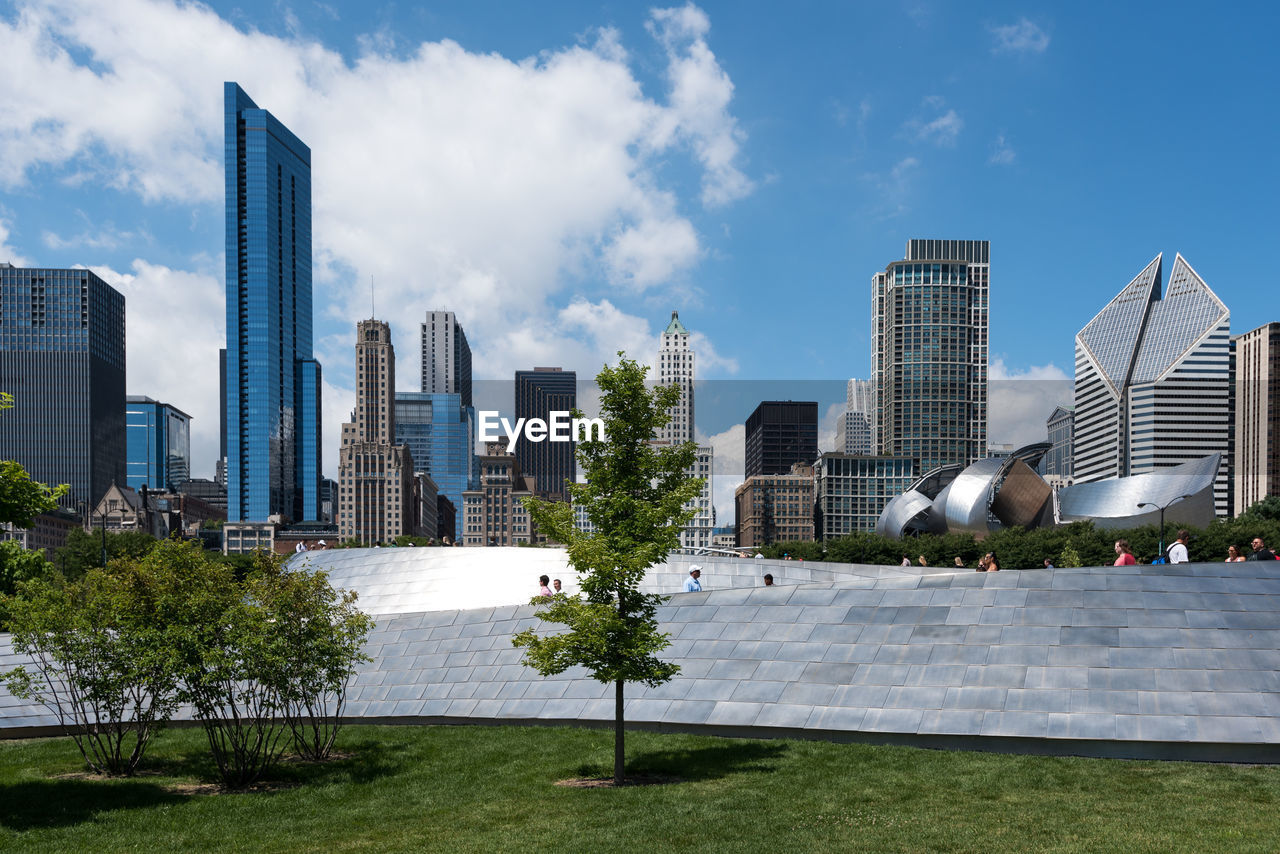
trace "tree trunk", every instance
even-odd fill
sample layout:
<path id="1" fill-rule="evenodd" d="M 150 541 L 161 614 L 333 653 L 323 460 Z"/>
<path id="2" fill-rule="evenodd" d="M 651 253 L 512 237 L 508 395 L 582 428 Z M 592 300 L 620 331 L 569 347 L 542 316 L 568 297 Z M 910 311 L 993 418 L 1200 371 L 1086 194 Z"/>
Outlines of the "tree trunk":
<path id="1" fill-rule="evenodd" d="M 614 784 L 618 786 L 622 785 L 624 780 L 625 756 L 624 703 L 624 683 L 621 679 L 615 683 L 615 746 L 614 769 Z"/>

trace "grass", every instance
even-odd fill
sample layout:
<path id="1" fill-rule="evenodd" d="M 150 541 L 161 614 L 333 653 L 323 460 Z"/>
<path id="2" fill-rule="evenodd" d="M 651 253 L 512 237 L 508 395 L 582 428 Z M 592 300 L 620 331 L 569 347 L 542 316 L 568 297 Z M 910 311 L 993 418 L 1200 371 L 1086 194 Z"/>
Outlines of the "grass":
<path id="1" fill-rule="evenodd" d="M 0 851 L 604 851 L 1052 851 L 1199 852 L 1280 850 L 1280 768 L 1013 756 L 797 741 L 753 741 L 652 733 L 629 733 L 628 752 L 632 772 L 683 782 L 614 790 L 556 787 L 556 780 L 611 772 L 612 734 L 593 730 L 495 727 L 358 727 L 345 730 L 337 747 L 349 757 L 323 765 L 287 762 L 261 791 L 216 794 L 201 730 L 167 730 L 151 745 L 140 777 L 126 780 L 86 779 L 82 760 L 69 739 L 45 739 L 0 743 Z"/>

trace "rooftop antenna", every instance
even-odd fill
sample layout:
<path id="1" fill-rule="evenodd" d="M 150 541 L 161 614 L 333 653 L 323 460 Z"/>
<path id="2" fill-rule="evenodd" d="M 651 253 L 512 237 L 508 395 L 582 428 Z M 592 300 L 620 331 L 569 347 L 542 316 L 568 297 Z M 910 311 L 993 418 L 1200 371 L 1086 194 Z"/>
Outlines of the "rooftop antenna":
<path id="1" fill-rule="evenodd" d="M 371 313 L 371 319 L 376 319 L 375 295 L 374 284 L 374 277 L 371 273 L 370 280 Z"/>

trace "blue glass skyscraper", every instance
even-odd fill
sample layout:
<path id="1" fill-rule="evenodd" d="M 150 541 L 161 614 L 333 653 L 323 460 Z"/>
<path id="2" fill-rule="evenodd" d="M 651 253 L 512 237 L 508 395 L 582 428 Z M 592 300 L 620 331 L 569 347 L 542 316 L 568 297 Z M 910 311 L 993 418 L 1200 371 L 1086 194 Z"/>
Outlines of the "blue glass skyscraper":
<path id="1" fill-rule="evenodd" d="M 469 406 L 463 406 L 460 393 L 395 392 L 395 444 L 408 444 L 416 471 L 428 474 L 437 486 L 439 494 L 449 497 L 461 519 L 463 491 L 471 488 L 475 463 L 473 439 L 474 435 L 475 409 Z"/>
<path id="2" fill-rule="evenodd" d="M 190 416 L 175 407 L 144 396 L 128 395 L 126 399 L 126 425 L 127 441 L 126 484 L 137 491 L 144 485 L 155 491 L 176 490 L 177 486 L 190 478 L 191 459 L 190 446 Z"/>
<path id="3" fill-rule="evenodd" d="M 224 87 L 226 204 L 226 318 L 227 340 L 224 408 L 227 425 L 227 459 L 228 519 L 265 522 L 273 514 L 295 522 L 319 518 L 321 428 L 320 423 L 320 366 L 312 354 L 312 275 L 310 149 L 266 110 L 260 109 L 236 83 L 227 82 Z"/>

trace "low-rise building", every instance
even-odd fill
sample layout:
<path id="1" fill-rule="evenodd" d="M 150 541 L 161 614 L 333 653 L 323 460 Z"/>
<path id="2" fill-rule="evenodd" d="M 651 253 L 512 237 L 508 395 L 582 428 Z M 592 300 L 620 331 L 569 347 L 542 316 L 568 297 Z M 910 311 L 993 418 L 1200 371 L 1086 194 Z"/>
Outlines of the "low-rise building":
<path id="1" fill-rule="evenodd" d="M 532 521 L 521 500 L 534 494 L 534 480 L 521 475 L 518 460 L 500 442 L 487 444 L 486 454 L 479 458 L 479 489 L 463 491 L 463 528 L 459 538 L 464 546 L 508 546 L 533 542 Z"/>
<path id="2" fill-rule="evenodd" d="M 915 459 L 887 456 L 860 456 L 829 452 L 819 458 L 814 469 L 815 491 L 815 538 L 826 541 L 857 532 L 872 532 L 881 513 L 890 500 L 910 487 L 918 475 Z"/>
<path id="3" fill-rule="evenodd" d="M 813 466 L 795 462 L 788 474 L 756 475 L 749 478 L 734 491 L 737 514 L 737 547 L 753 547 L 778 542 L 812 541 L 814 537 L 814 497 Z"/>

